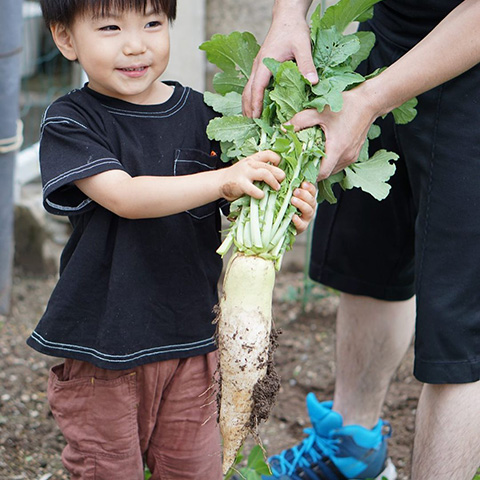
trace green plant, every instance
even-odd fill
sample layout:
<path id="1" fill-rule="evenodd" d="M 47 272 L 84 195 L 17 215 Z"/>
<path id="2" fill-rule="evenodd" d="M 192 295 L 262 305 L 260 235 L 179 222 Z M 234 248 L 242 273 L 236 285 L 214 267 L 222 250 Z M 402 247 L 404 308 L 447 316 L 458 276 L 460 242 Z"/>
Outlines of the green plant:
<path id="1" fill-rule="evenodd" d="M 305 180 L 316 184 L 321 160 L 324 156 L 325 138 L 322 129 L 317 126 L 297 132 L 287 122 L 297 113 L 308 108 L 314 108 L 321 112 L 326 106 L 336 113 L 343 107 L 343 92 L 358 85 L 379 72 L 364 77 L 355 71 L 359 64 L 368 57 L 376 39 L 372 32 L 359 32 L 344 36 L 343 31 L 351 22 L 372 17 L 374 4 L 381 0 L 341 0 L 322 15 L 320 5 L 311 16 L 312 55 L 320 80 L 315 86 L 302 76 L 294 61 L 279 62 L 270 58 L 263 61 L 272 73 L 272 80 L 266 90 L 261 118 L 251 119 L 242 115 L 242 93 L 251 73 L 253 62 L 261 47 L 250 32 L 234 32 L 229 35 L 216 35 L 199 47 L 207 53 L 207 59 L 221 70 L 212 80 L 216 93 L 205 92 L 204 101 L 222 115 L 211 120 L 207 128 L 208 137 L 220 142 L 223 161 L 234 162 L 262 150 L 271 150 L 281 155 L 280 165 L 286 176 L 278 191 L 263 183 L 258 185 L 263 191 L 263 199 L 243 196 L 231 204 L 230 217 L 234 220 L 224 241 L 217 251 L 223 257 L 232 247 L 235 254 L 227 265 L 219 311 L 217 337 L 220 355 L 221 397 L 219 421 L 223 439 L 224 474 L 235 461 L 235 457 L 248 433 L 256 433 L 259 422 L 267 418 L 277 390 L 267 377 L 271 327 L 271 302 L 276 270 L 280 269 L 283 254 L 292 247 L 297 232 L 291 219 L 297 210 L 291 203 L 292 192 Z M 396 153 L 380 150 L 369 156 L 369 141 L 380 134 L 380 126 L 372 125 L 356 162 L 343 170 L 318 183 L 318 201 L 337 202 L 332 185 L 339 184 L 342 189 L 360 188 L 380 201 L 388 195 L 390 187 L 387 182 L 395 171 Z M 407 123 L 415 117 L 414 99 L 392 111 L 396 123 Z M 255 388 L 266 390 L 262 393 L 269 400 L 256 409 L 253 392 Z"/>
<path id="2" fill-rule="evenodd" d="M 207 128 L 207 136 L 220 142 L 223 160 L 233 162 L 262 150 L 270 149 L 282 156 L 280 166 L 287 175 L 278 192 L 266 185 L 260 185 L 265 196 L 260 200 L 244 196 L 231 205 L 231 217 L 235 219 L 224 242 L 218 251 L 222 256 L 233 246 L 235 251 L 274 261 L 278 270 L 284 252 L 293 246 L 296 231 L 290 220 L 297 210 L 290 203 L 293 190 L 305 180 L 315 184 L 324 150 L 325 137 L 319 126 L 296 132 L 285 123 L 297 113 L 307 108 L 315 108 L 321 112 L 327 106 L 334 112 L 340 111 L 343 104 L 342 92 L 351 89 L 380 72 L 376 71 L 365 77 L 355 71 L 360 62 L 367 58 L 376 39 L 372 32 L 357 32 L 346 36 L 342 33 L 352 21 L 365 19 L 372 15 L 372 6 L 380 0 L 341 0 L 321 15 L 321 5 L 316 9 L 311 18 L 312 55 L 320 80 L 315 86 L 304 78 L 293 61 L 279 62 L 269 57 L 263 61 L 272 73 L 272 81 L 266 90 L 261 118 L 253 119 L 242 116 L 241 93 L 250 76 L 254 59 L 260 48 L 254 36 L 248 32 L 234 32 L 229 35 L 216 35 L 199 47 L 206 51 L 208 60 L 222 70 L 214 76 L 213 85 L 216 93 L 205 92 L 205 102 L 223 116 L 212 119 Z M 373 124 L 356 163 L 318 183 L 318 201 L 336 202 L 336 197 L 331 185 L 338 183 L 343 189 L 360 188 L 380 201 L 388 195 L 390 188 L 387 182 L 395 170 L 394 160 L 398 158 L 397 154 L 382 149 L 369 157 L 369 141 L 380 134 L 380 128 Z M 392 111 L 396 123 L 407 123 L 415 117 L 416 98 Z"/>
<path id="3" fill-rule="evenodd" d="M 261 480 L 261 475 L 270 475 L 271 472 L 265 460 L 265 456 L 262 448 L 257 444 L 251 451 L 247 459 L 247 466 L 239 468 L 239 465 L 244 457 L 240 450 L 233 465 L 224 477 L 224 480 L 229 480 L 235 473 L 245 480 Z"/>

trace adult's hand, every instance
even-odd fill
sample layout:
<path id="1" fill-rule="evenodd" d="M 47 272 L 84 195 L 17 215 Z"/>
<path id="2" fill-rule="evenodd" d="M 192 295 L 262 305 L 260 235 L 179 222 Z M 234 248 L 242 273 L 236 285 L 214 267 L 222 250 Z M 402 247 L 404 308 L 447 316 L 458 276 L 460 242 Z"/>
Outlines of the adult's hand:
<path id="1" fill-rule="evenodd" d="M 312 59 L 310 33 L 305 17 L 312 0 L 276 0 L 273 11 L 272 23 L 266 38 L 254 62 L 250 78 L 243 91 L 243 113 L 250 117 L 257 117 L 261 115 L 264 93 L 272 74 L 263 63 L 263 58 L 273 58 L 281 62 L 294 59 L 298 66 L 301 73 L 313 84 L 318 82 L 318 76 Z"/>
<path id="2" fill-rule="evenodd" d="M 319 176 L 320 180 L 343 169 L 357 159 L 371 124 L 377 117 L 385 115 L 408 100 L 459 75 L 480 62 L 480 37 L 477 30 L 480 19 L 480 0 L 464 0 L 426 37 L 413 48 L 380 74 L 364 82 L 354 89 L 343 93 L 344 103 L 341 112 L 335 113 L 326 108 L 322 113 L 312 110 L 301 112 L 294 116 L 291 121 L 297 130 L 318 124 L 323 130 L 326 137 L 326 157 L 322 162 Z M 458 36 L 460 29 L 464 34 Z"/>
<path id="3" fill-rule="evenodd" d="M 364 94 L 362 85 L 343 94 L 344 103 L 341 112 L 333 112 L 327 107 L 320 113 L 315 109 L 310 109 L 300 112 L 293 117 L 290 122 L 294 127 L 296 131 L 316 125 L 320 126 L 325 134 L 325 157 L 321 163 L 318 180 L 322 180 L 342 170 L 350 164 L 356 161 L 371 125 L 378 115 L 368 103 L 367 98 Z"/>

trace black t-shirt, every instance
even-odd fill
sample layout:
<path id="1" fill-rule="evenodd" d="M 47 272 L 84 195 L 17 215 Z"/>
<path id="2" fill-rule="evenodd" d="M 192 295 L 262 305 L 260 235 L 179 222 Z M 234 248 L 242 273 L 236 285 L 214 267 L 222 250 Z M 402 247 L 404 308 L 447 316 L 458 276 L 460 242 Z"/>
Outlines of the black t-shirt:
<path id="1" fill-rule="evenodd" d="M 38 351 L 51 355 L 88 361 L 102 368 L 123 369 L 160 360 L 200 355 L 215 350 L 213 308 L 217 301 L 217 284 L 222 266 L 221 259 L 215 251 L 220 242 L 220 208 L 225 201 L 214 202 L 187 212 L 155 219 L 127 220 L 92 202 L 72 182 L 112 169 L 121 169 L 133 176 L 147 175 L 166 176 L 191 174 L 221 167 L 217 148 L 206 136 L 206 126 L 215 113 L 204 104 L 202 95 L 171 81 L 175 88 L 170 99 L 159 105 L 136 105 L 96 93 L 87 87 L 74 91 L 54 102 L 47 110 L 41 126 L 40 158 L 45 208 L 53 214 L 69 215 L 74 230 L 62 254 L 59 279 L 43 316 L 27 343 Z"/>
<path id="2" fill-rule="evenodd" d="M 373 19 L 368 22 L 376 34 L 380 35 L 399 46 L 405 49 L 410 49 L 423 38 L 444 18 L 463 1 L 461 0 L 384 0 L 374 5 L 375 13 Z"/>

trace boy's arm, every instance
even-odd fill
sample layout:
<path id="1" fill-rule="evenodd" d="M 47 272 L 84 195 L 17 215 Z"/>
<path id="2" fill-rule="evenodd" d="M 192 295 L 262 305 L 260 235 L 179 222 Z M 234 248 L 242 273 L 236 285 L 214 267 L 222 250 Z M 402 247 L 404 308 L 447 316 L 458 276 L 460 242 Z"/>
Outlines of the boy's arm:
<path id="1" fill-rule="evenodd" d="M 230 167 L 212 171 L 175 177 L 166 177 L 144 176 L 132 177 L 123 170 L 111 170 L 80 180 L 75 181 L 75 185 L 88 197 L 105 208 L 124 218 L 135 219 L 160 217 L 178 213 L 224 198 L 231 201 L 245 194 L 258 198 L 263 197 L 263 192 L 254 185 L 253 181 L 264 181 L 277 190 L 285 176 L 284 171 L 278 168 L 279 156 L 271 151 L 264 151 L 251 156 Z"/>

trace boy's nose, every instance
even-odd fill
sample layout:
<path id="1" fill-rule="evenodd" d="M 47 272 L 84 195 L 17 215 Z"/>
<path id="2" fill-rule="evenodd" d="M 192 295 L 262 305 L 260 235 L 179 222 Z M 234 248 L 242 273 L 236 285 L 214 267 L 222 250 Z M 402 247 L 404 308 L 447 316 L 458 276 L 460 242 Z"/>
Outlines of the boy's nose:
<path id="1" fill-rule="evenodd" d="M 125 55 L 136 55 L 144 53 L 146 50 L 146 46 L 140 37 L 136 36 L 132 36 L 125 40 L 123 51 Z"/>

